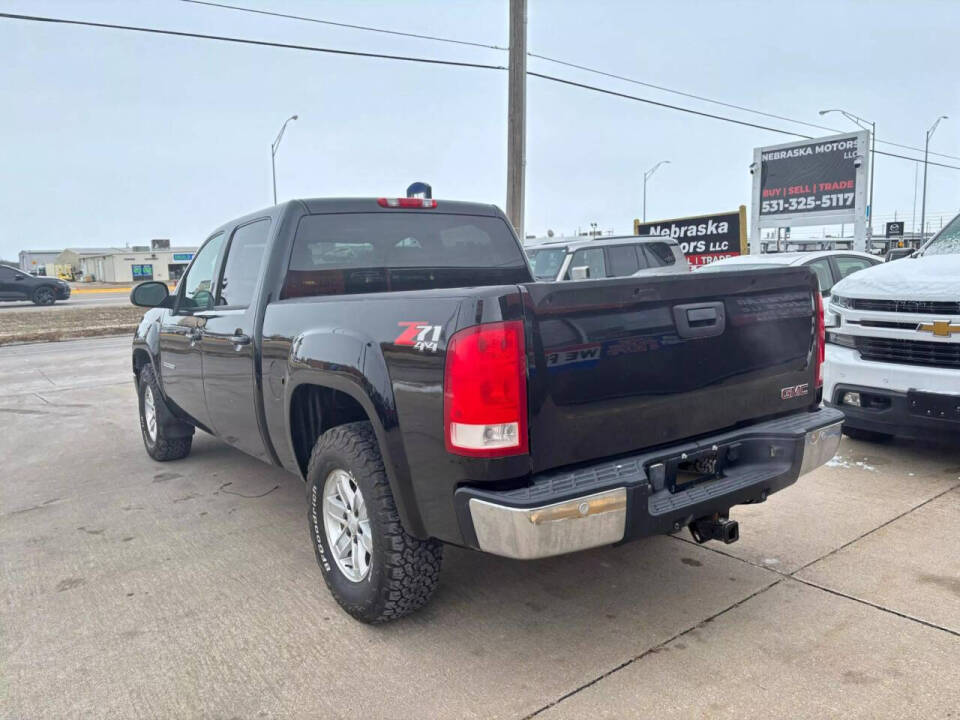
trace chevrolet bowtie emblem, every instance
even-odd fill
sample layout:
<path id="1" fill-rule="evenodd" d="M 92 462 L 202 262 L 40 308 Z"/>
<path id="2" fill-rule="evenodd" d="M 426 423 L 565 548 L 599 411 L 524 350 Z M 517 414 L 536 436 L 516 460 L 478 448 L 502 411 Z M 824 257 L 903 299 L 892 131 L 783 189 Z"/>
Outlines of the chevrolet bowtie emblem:
<path id="1" fill-rule="evenodd" d="M 954 325 L 948 321 L 934 321 L 930 323 L 920 323 L 917 327 L 917 331 L 930 332 L 935 336 L 944 337 L 949 337 L 954 333 L 960 333 L 960 325 Z"/>

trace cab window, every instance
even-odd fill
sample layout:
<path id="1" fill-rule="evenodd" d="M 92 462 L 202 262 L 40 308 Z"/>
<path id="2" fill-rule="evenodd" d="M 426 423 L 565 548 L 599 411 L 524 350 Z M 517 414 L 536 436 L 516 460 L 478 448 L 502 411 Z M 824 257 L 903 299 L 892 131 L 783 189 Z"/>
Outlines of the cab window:
<path id="1" fill-rule="evenodd" d="M 205 310 L 214 308 L 214 276 L 216 265 L 224 239 L 224 233 L 219 233 L 208 240 L 198 253 L 182 281 L 183 285 L 183 291 L 179 305 L 179 309 L 187 311 Z"/>
<path id="2" fill-rule="evenodd" d="M 221 280 L 219 296 L 216 304 L 236 307 L 247 307 L 251 304 L 264 259 L 270 227 L 270 220 L 265 218 L 240 227 L 234 231 L 228 250 Z"/>

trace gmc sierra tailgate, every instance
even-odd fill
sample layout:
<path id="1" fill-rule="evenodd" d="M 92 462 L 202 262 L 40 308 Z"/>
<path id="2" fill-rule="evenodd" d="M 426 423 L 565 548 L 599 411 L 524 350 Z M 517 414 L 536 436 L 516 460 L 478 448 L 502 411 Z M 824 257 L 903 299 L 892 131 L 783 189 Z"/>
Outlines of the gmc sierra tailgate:
<path id="1" fill-rule="evenodd" d="M 534 471 L 607 457 L 707 434 L 816 404 L 817 280 L 807 268 L 784 268 L 576 282 L 532 283 L 523 285 L 528 342 L 529 376 L 528 396 L 530 451 Z"/>

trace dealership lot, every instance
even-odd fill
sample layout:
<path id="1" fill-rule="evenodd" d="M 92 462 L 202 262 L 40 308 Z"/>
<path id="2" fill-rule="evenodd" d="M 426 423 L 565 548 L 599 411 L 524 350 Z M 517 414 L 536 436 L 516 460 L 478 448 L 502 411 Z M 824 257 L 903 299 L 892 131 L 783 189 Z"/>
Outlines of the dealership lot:
<path id="1" fill-rule="evenodd" d="M 874 445 L 844 439 L 837 458 L 762 505 L 734 510 L 743 539 L 732 546 L 695 546 L 686 533 L 527 564 L 447 547 L 440 589 L 425 611 L 382 628 L 359 625 L 341 612 L 324 588 L 309 541 L 302 482 L 199 433 L 190 459 L 165 465 L 148 460 L 141 445 L 129 361 L 129 337 L 0 347 L 0 564 L 4 581 L 0 606 L 0 716 L 5 717 L 530 717 L 957 717 L 960 710 L 960 533 L 960 449 L 902 443 Z"/>

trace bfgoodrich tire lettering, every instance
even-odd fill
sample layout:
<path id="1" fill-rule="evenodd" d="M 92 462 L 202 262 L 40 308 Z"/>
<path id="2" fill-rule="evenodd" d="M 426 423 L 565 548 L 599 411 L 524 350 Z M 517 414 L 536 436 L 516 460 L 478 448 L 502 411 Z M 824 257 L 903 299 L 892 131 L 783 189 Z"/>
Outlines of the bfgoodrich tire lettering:
<path id="1" fill-rule="evenodd" d="M 170 437 L 161 421 L 159 406 L 163 401 L 159 385 L 151 365 L 147 364 L 140 371 L 137 389 L 138 393 L 140 425 L 146 451 L 151 458 L 158 461 L 167 461 L 181 459 L 188 455 L 192 446 L 192 435 L 181 437 Z M 153 420 L 150 423 L 146 399 L 151 400 L 154 407 Z"/>
<path id="2" fill-rule="evenodd" d="M 338 603 L 354 618 L 367 623 L 378 623 L 400 618 L 422 607 L 430 598 L 438 581 L 442 557 L 442 545 L 436 540 L 421 540 L 408 534 L 402 527 L 384 469 L 375 435 L 369 422 L 356 422 L 332 428 L 320 437 L 313 449 L 307 472 L 308 494 L 308 520 L 318 563 L 327 586 Z M 369 568 L 360 582 L 353 581 L 344 575 L 334 558 L 324 526 L 324 488 L 327 478 L 337 471 L 346 472 L 363 497 L 372 538 Z"/>

